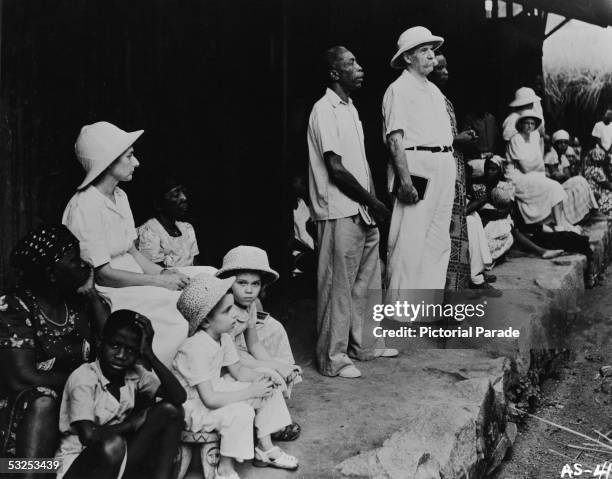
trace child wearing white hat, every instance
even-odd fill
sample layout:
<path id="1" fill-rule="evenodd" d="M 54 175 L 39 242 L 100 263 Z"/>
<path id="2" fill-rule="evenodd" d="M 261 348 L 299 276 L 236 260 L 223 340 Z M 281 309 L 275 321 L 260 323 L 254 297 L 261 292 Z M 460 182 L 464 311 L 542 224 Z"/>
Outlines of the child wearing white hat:
<path id="1" fill-rule="evenodd" d="M 222 268 L 216 274 L 220 279 L 235 275 L 236 279 L 232 286 L 232 292 L 236 309 L 236 326 L 231 333 L 240 355 L 242 363 L 251 368 L 268 368 L 274 370 L 284 381 L 283 391 L 286 397 L 290 397 L 292 387 L 302 381 L 301 369 L 295 362 L 286 331 L 281 323 L 266 313 L 258 311 L 260 293 L 264 288 L 278 279 L 278 273 L 269 266 L 267 253 L 262 249 L 252 246 L 243 245 L 232 249 L 224 256 Z M 293 423 L 284 430 L 273 436 L 274 439 L 286 441 L 295 440 L 299 436 L 301 429 L 297 423 Z"/>
<path id="2" fill-rule="evenodd" d="M 234 468 L 234 461 L 241 462 L 255 457 L 253 464 L 260 467 L 273 467 L 291 470 L 297 469 L 299 461 L 272 444 L 270 435 L 290 424 L 290 416 L 281 393 L 269 374 L 256 372 L 242 364 L 230 335 L 236 323 L 233 295 L 227 293 L 236 278 L 219 279 L 204 273 L 195 277 L 183 291 L 176 305 L 189 324 L 188 337 L 179 348 L 173 363 L 175 373 L 187 392 L 187 401 L 183 404 L 187 430 L 194 432 L 217 430 L 221 435 L 220 458 L 215 477 L 219 479 L 240 479 Z M 221 367 L 226 367 L 235 381 L 226 380 L 221 375 Z M 253 426 L 257 434 L 257 448 L 253 443 Z"/>
<path id="3" fill-rule="evenodd" d="M 229 251 L 224 257 L 222 267 L 216 272 L 216 276 L 220 278 L 235 276 L 236 280 L 232 286 L 232 292 L 237 310 L 237 319 L 238 323 L 232 334 L 242 358 L 253 367 L 266 367 L 276 370 L 282 377 L 293 379 L 287 383 L 295 384 L 301 381 L 301 368 L 296 365 L 287 334 L 282 324 L 267 313 L 261 311 L 260 295 L 265 288 L 278 279 L 279 275 L 276 271 L 270 268 L 266 252 L 259 248 L 251 246 L 239 246 Z"/>

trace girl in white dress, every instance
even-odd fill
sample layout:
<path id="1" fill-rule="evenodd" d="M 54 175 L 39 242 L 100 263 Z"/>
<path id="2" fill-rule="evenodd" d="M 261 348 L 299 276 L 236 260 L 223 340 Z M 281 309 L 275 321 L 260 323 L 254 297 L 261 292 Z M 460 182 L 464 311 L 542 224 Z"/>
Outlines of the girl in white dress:
<path id="1" fill-rule="evenodd" d="M 187 336 L 187 327 L 175 304 L 181 291 L 190 281 L 190 277 L 176 269 L 163 268 L 144 257 L 134 245 L 137 235 L 127 195 L 118 187 L 119 183 L 130 181 L 139 163 L 134 154 L 133 144 L 142 134 L 143 130 L 128 133 L 107 122 L 99 122 L 82 128 L 75 145 L 76 156 L 86 171 L 86 176 L 64 211 L 62 221 L 80 241 L 82 259 L 94 265 L 97 288 L 112 301 L 112 310 L 127 309 L 137 312 L 149 318 L 155 331 L 153 348 L 158 357 L 166 364 L 170 363 L 178 347 Z"/>

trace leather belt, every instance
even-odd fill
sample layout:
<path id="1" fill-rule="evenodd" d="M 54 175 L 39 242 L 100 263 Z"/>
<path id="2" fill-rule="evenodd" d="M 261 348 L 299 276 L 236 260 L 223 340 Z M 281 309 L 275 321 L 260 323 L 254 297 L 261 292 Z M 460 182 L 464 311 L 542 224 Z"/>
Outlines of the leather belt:
<path id="1" fill-rule="evenodd" d="M 411 147 L 405 148 L 406 150 L 415 151 L 427 151 L 432 153 L 449 152 L 453 152 L 453 147 L 451 146 L 436 146 L 432 147 L 426 146 L 415 146 Z"/>

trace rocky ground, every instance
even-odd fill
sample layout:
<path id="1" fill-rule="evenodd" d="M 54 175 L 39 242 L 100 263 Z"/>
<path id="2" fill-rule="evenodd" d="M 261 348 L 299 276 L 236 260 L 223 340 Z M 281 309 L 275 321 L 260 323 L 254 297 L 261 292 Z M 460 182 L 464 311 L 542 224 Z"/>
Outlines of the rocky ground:
<path id="1" fill-rule="evenodd" d="M 581 306 L 583 311 L 577 318 L 577 327 L 570 337 L 572 351 L 559 369 L 556 376 L 544 382 L 541 389 L 539 404 L 533 412 L 537 416 L 592 437 L 596 436 L 594 428 L 605 434 L 612 430 L 612 390 L 610 378 L 604 380 L 594 379 L 601 367 L 612 364 L 612 273 L 609 269 L 603 276 L 599 285 L 586 291 Z M 581 445 L 584 440 L 560 429 L 532 418 L 526 418 L 519 426 L 519 433 L 509 458 L 495 474 L 494 479 L 548 479 L 564 477 L 595 477 L 606 478 L 605 473 L 597 477 L 594 472 L 586 472 L 587 468 L 595 471 L 598 465 L 603 466 L 606 461 L 612 464 L 612 455 L 573 449 L 567 445 Z M 585 473 L 570 475 L 564 466 L 569 464 L 575 473 L 574 464 L 582 464 Z M 612 467 L 608 476 L 612 478 Z"/>

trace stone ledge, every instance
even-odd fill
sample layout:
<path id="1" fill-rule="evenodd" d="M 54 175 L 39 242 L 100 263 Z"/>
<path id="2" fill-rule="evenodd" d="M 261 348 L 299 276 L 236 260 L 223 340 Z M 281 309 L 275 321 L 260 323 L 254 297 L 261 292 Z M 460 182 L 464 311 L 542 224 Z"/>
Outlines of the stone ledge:
<path id="1" fill-rule="evenodd" d="M 516 425 L 507 421 L 506 406 L 515 385 L 527 377 L 535 383 L 548 371 L 552 358 L 547 349 L 553 340 L 550 333 L 563 327 L 584 292 L 585 278 L 589 284 L 607 263 L 612 242 L 611 223 L 606 220 L 592 223 L 585 230 L 590 234 L 594 255 L 590 266 L 582 255 L 571 255 L 548 261 L 533 257 L 514 257 L 494 270 L 498 278 L 496 286 L 504 291 L 503 303 L 507 313 L 496 319 L 500 326 L 509 321 L 521 330 L 521 338 L 514 341 L 490 341 L 480 349 L 459 349 L 473 346 L 469 340 L 447 340 L 446 349 L 414 350 L 407 348 L 399 358 L 378 360 L 358 364 L 365 377 L 355 380 L 322 377 L 311 367 L 315 336 L 314 302 L 308 300 L 292 303 L 288 328 L 293 345 L 304 368 L 305 381 L 297 387 L 289 404 L 294 420 L 302 425 L 303 433 L 298 441 L 281 445 L 286 451 L 297 456 L 301 464 L 297 472 L 254 468 L 247 462 L 238 469 L 244 479 L 309 478 L 441 479 L 482 478 L 500 464 L 516 436 Z M 188 478 L 202 477 L 192 471 Z"/>

